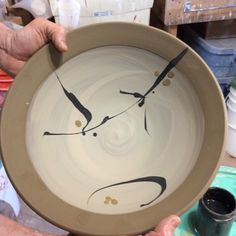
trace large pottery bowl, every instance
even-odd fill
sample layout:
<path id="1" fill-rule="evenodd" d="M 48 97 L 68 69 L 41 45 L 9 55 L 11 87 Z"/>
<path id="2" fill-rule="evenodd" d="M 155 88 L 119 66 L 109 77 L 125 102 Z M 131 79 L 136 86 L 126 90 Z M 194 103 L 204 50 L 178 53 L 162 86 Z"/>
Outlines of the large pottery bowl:
<path id="1" fill-rule="evenodd" d="M 160 30 L 136 24 L 122 23 L 106 23 L 81 28 L 68 35 L 69 52 L 61 54 L 51 44 L 44 47 L 33 56 L 18 75 L 8 95 L 2 112 L 1 125 L 1 148 L 4 164 L 11 180 L 21 197 L 39 214 L 52 223 L 73 233 L 85 235 L 133 235 L 150 230 L 163 218 L 169 215 L 182 213 L 198 200 L 207 189 L 216 172 L 224 149 L 225 133 L 225 111 L 223 98 L 216 80 L 210 70 L 199 56 L 185 44 L 176 38 Z"/>

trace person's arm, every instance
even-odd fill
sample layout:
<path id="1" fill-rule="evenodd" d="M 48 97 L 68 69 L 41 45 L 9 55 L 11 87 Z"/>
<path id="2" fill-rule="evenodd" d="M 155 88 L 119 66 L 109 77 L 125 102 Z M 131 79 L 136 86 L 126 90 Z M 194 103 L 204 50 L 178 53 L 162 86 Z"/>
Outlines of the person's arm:
<path id="1" fill-rule="evenodd" d="M 11 38 L 13 33 L 11 29 L 7 28 L 4 24 L 0 23 L 0 68 L 4 69 L 7 72 L 12 71 L 12 66 L 9 62 L 12 60 L 9 60 L 9 55 L 6 48 L 9 43 L 10 39 Z M 23 67 L 23 64 L 22 65 Z"/>
<path id="2" fill-rule="evenodd" d="M 66 33 L 65 29 L 56 24 L 49 21 L 41 18 L 37 18 L 31 22 L 26 26 L 19 30 L 14 31 L 8 28 L 0 23 L 0 67 L 4 70 L 10 74 L 14 76 L 18 73 L 25 63 L 32 55 L 49 41 L 52 41 L 55 46 L 59 51 L 64 52 L 68 49 L 66 43 Z"/>
<path id="3" fill-rule="evenodd" d="M 1 215 L 0 216 L 0 235 L 3 236 L 60 236 L 58 235 L 45 233 L 31 229 L 21 225 L 16 222 L 9 219 Z"/>

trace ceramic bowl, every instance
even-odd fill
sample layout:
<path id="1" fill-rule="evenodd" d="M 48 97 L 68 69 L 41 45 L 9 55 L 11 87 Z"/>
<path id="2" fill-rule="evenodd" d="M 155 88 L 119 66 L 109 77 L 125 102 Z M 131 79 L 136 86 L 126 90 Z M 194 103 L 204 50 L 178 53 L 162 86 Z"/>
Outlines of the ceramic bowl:
<path id="1" fill-rule="evenodd" d="M 141 25 L 125 23 L 106 23 L 81 28 L 68 35 L 69 51 L 61 55 L 52 45 L 47 45 L 35 54 L 18 75 L 7 97 L 2 114 L 1 123 L 1 147 L 4 164 L 15 187 L 24 200 L 39 214 L 49 221 L 64 229 L 77 234 L 88 235 L 134 235 L 150 230 L 163 218 L 171 214 L 181 214 L 200 198 L 207 189 L 217 170 L 224 146 L 226 125 L 224 100 L 217 82 L 212 73 L 200 57 L 184 43 L 169 34 L 157 29 Z"/>

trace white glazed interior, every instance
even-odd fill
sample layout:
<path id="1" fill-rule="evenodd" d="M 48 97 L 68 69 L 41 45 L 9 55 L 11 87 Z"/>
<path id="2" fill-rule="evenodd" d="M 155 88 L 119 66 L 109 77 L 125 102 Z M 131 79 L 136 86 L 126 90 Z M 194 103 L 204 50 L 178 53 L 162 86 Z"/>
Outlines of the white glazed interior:
<path id="1" fill-rule="evenodd" d="M 43 83 L 36 93 L 30 105 L 27 119 L 26 136 L 27 149 L 34 166 L 43 181 L 53 193 L 71 205 L 90 211 L 98 213 L 115 214 L 133 212 L 140 210 L 140 205 L 151 200 L 160 193 L 160 187 L 151 183 L 144 183 L 128 184 L 102 190 L 94 195 L 88 200 L 89 196 L 96 190 L 108 185 L 145 176 L 160 176 L 165 178 L 167 182 L 167 187 L 165 191 L 152 205 L 169 196 L 177 187 L 181 185 L 192 169 L 198 157 L 203 138 L 204 126 L 203 113 L 196 94 L 189 81 L 178 70 L 173 69 L 170 77 L 166 86 L 162 83 L 155 89 L 155 93 L 150 93 L 146 99 L 145 104 L 142 108 L 135 105 L 129 110 L 95 130 L 87 132 L 85 136 L 81 134 L 69 136 L 43 136 L 44 131 L 57 132 L 78 132 L 82 129 L 75 126 L 75 122 L 80 120 L 83 128 L 86 122 L 84 118 L 65 96 L 62 88 L 54 73 Z M 145 50 L 129 47 L 110 46 L 94 49 L 81 54 L 70 60 L 59 68 L 56 72 L 65 88 L 76 96 L 93 114 L 93 118 L 88 127 L 95 127 L 107 115 L 111 116 L 125 110 L 138 100 L 132 96 L 121 94 L 120 90 L 144 94 L 150 87 L 156 79 L 155 72 L 161 72 L 168 62 L 156 55 Z M 145 109 L 148 131 L 144 128 Z M 108 203 L 106 197 L 110 197 Z M 97 136 L 92 135 L 96 132 Z"/>

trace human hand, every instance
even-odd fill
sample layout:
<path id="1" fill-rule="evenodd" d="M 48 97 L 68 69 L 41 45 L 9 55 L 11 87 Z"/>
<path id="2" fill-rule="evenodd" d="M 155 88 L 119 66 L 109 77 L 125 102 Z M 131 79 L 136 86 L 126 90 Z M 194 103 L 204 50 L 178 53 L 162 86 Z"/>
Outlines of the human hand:
<path id="1" fill-rule="evenodd" d="M 179 217 L 175 215 L 172 215 L 164 219 L 158 224 L 154 230 L 155 231 L 151 231 L 148 233 L 144 235 L 146 236 L 173 236 L 174 232 L 174 231 L 181 222 L 180 218 Z"/>
<path id="2" fill-rule="evenodd" d="M 41 232 L 24 226 L 0 214 L 0 235 L 5 236 L 67 236 L 65 235 L 58 235 L 47 233 Z"/>
<path id="3" fill-rule="evenodd" d="M 14 31 L 6 27 L 2 24 L 0 24 L 0 32 L 1 30 L 0 39 L 0 66 L 6 71 L 13 76 L 17 74 L 21 69 L 27 60 L 37 51 L 48 42 L 52 41 L 55 46 L 59 51 L 63 52 L 67 51 L 66 38 L 66 33 L 65 29 L 47 20 L 41 18 L 37 18 L 23 28 L 19 30 Z"/>

